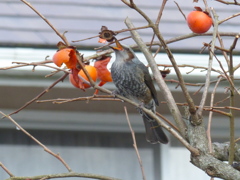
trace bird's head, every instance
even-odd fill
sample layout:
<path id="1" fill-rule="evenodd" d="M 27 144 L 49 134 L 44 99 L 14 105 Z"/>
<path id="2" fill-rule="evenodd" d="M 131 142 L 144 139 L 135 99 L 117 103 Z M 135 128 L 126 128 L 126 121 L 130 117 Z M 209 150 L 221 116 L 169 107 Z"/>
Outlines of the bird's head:
<path id="1" fill-rule="evenodd" d="M 114 47 L 109 46 L 115 51 L 116 56 L 116 60 L 122 60 L 126 62 L 127 61 L 131 61 L 135 56 L 134 52 L 133 51 L 130 47 L 126 45 L 120 44 L 120 43 L 117 39 L 115 40 L 116 46 Z"/>

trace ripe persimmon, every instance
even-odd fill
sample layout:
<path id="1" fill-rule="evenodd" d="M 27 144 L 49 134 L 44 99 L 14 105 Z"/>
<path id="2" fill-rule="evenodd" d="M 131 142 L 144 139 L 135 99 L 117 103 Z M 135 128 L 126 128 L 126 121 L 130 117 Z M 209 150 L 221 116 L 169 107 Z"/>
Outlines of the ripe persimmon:
<path id="1" fill-rule="evenodd" d="M 69 80 L 72 84 L 74 87 L 79 88 L 83 90 L 85 89 L 83 81 L 83 78 L 80 78 L 79 74 L 78 76 L 79 70 L 77 69 L 71 69 L 71 73 L 69 75 Z"/>
<path id="2" fill-rule="evenodd" d="M 97 71 L 95 67 L 90 65 L 85 65 L 85 68 L 94 82 L 96 82 L 97 78 Z M 86 81 L 89 82 L 89 81 L 83 70 L 81 69 L 78 74 L 80 77 L 78 78 L 82 78 Z M 91 87 L 88 83 L 84 82 L 83 81 L 83 85 L 86 89 L 87 88 Z"/>
<path id="3" fill-rule="evenodd" d="M 203 33 L 207 32 L 210 28 L 212 24 L 212 19 L 207 13 L 202 11 L 196 10 L 197 11 L 193 11 L 188 14 L 187 18 L 187 22 L 190 29 L 195 33 Z"/>
<path id="4" fill-rule="evenodd" d="M 77 62 L 76 51 L 74 49 L 70 48 L 65 48 L 60 50 L 59 50 L 54 54 L 53 58 L 53 62 L 59 67 L 64 63 L 67 67 L 68 68 L 72 69 L 76 68 Z"/>
<path id="5" fill-rule="evenodd" d="M 80 88 L 79 85 L 78 81 L 77 83 L 75 79 L 74 80 L 74 75 L 70 73 L 69 76 L 69 80 L 74 87 L 79 88 Z M 78 79 L 79 79 L 79 78 L 78 77 Z"/>

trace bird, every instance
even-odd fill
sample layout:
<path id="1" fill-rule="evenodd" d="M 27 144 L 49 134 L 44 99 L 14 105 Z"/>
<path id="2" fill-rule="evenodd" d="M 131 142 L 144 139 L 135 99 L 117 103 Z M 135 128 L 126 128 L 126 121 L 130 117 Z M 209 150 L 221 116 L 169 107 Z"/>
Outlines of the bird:
<path id="1" fill-rule="evenodd" d="M 139 104 L 139 107 L 137 107 L 138 112 L 142 115 L 143 120 L 145 127 L 146 135 L 146 139 L 149 143 L 154 144 L 161 143 L 166 144 L 168 143 L 168 139 L 162 128 L 157 121 L 142 110 L 141 106 L 146 108 L 150 110 L 156 114 L 156 105 L 159 105 L 157 97 L 157 93 L 153 83 L 153 81 L 147 67 L 138 59 L 134 52 L 130 47 L 126 45 L 121 44 L 117 39 L 115 41 L 116 47 L 109 46 L 114 50 L 116 58 L 111 67 L 111 73 L 113 81 L 117 89 L 113 92 L 127 98 Z"/>
<path id="2" fill-rule="evenodd" d="M 98 86 L 102 86 L 108 82 L 112 82 L 112 79 L 110 71 L 107 68 L 107 66 L 110 60 L 111 60 L 111 56 L 109 55 L 104 55 L 99 58 L 97 58 L 94 64 L 95 69 L 96 67 L 97 73 L 97 77 L 100 81 L 98 85 Z M 97 89 L 94 94 L 98 94 L 98 89 Z"/>

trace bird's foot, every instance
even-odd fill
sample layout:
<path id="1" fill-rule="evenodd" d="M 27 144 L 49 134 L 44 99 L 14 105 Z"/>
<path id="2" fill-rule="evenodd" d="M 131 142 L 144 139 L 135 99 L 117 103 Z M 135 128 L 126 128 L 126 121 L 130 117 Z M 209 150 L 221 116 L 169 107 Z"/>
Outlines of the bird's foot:
<path id="1" fill-rule="evenodd" d="M 113 90 L 111 94 L 114 96 L 115 99 L 117 94 L 118 95 L 119 94 L 118 90 Z"/>
<path id="2" fill-rule="evenodd" d="M 144 103 L 142 101 L 136 108 L 138 112 L 142 115 L 143 115 L 143 111 L 142 108 L 144 107 Z"/>
<path id="3" fill-rule="evenodd" d="M 117 95 L 123 96 L 118 90 L 114 90 L 113 92 L 112 90 L 112 96 L 113 94 L 114 98 L 117 98 Z M 123 102 L 125 101 L 123 100 L 119 99 Z"/>

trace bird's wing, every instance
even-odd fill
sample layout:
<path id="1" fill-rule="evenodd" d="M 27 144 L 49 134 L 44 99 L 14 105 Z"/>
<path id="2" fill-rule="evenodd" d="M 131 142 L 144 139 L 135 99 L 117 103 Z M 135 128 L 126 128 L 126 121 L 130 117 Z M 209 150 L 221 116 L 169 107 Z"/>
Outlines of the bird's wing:
<path id="1" fill-rule="evenodd" d="M 159 105 L 157 97 L 157 92 L 154 86 L 153 81 L 147 67 L 142 63 L 138 63 L 139 68 L 143 70 L 144 76 L 144 81 L 147 86 L 150 90 L 153 98 L 157 106 L 158 105 Z"/>

